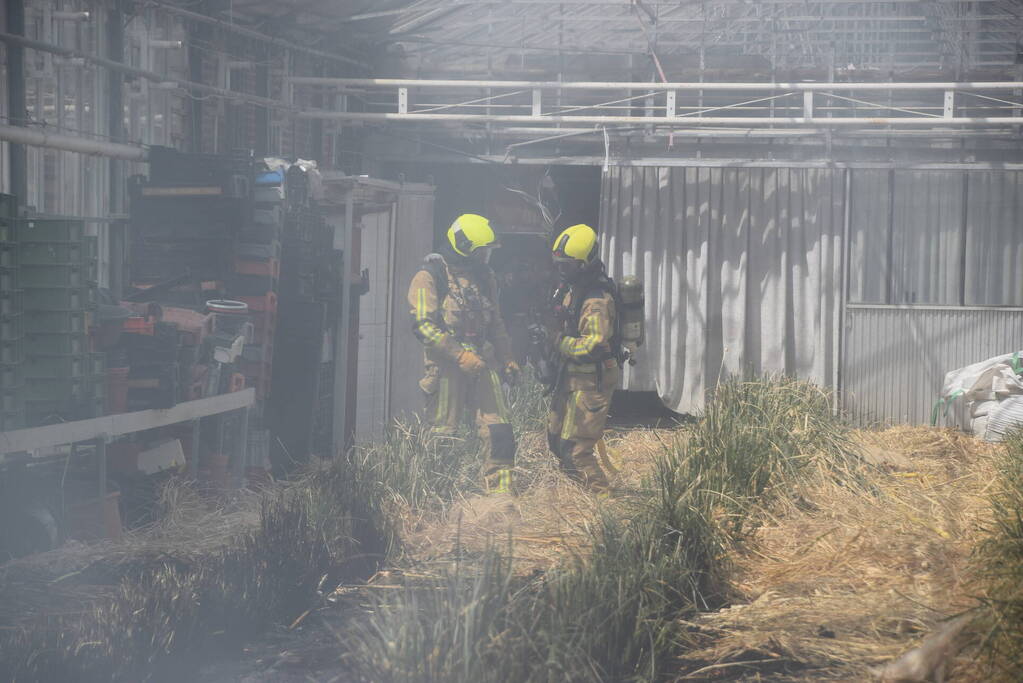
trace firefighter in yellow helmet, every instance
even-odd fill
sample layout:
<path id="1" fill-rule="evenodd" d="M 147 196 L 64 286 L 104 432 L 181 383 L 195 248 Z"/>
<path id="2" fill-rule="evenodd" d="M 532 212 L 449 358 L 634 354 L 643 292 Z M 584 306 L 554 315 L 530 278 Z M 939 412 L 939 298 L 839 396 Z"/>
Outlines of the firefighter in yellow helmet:
<path id="1" fill-rule="evenodd" d="M 599 493 L 609 489 L 607 477 L 594 454 L 595 447 L 602 438 L 612 396 L 620 381 L 619 342 L 616 331 L 616 308 L 613 282 L 606 276 L 603 265 L 597 255 L 596 231 L 585 224 L 570 226 L 558 236 L 553 245 L 553 258 L 559 274 L 560 284 L 554 296 L 555 329 L 551 338 L 554 345 L 553 353 L 559 361 L 548 422 L 548 444 L 564 470 L 588 488 Z"/>
<path id="2" fill-rule="evenodd" d="M 516 447 L 502 386 L 502 379 L 514 384 L 519 380 L 520 368 L 513 359 L 510 340 L 498 307 L 498 290 L 495 276 L 488 264 L 491 250 L 495 247 L 495 235 L 487 219 L 477 214 L 463 214 L 454 221 L 447 232 L 447 243 L 440 254 L 430 254 L 412 280 L 408 293 L 414 333 L 425 347 L 425 375 L 419 382 L 426 399 L 426 419 L 431 423 L 436 434 L 449 436 L 455 432 L 467 408 L 472 407 L 484 448 L 484 483 L 489 493 L 512 493 L 512 472 Z"/>

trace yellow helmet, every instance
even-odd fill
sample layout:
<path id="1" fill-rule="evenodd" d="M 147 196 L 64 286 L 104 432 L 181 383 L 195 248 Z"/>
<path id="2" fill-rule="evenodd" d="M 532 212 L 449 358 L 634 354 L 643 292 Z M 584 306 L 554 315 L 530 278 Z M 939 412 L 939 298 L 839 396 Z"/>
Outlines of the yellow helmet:
<path id="1" fill-rule="evenodd" d="M 555 241 L 552 249 L 555 261 L 578 261 L 584 263 L 591 263 L 597 251 L 596 247 L 597 239 L 596 233 L 590 226 L 583 224 L 576 224 L 562 231 Z"/>
<path id="2" fill-rule="evenodd" d="M 457 254 L 467 257 L 474 251 L 482 247 L 490 247 L 494 245 L 495 239 L 495 234 L 489 223 L 488 219 L 480 215 L 474 214 L 463 214 L 452 223 L 447 232 L 447 237 L 451 246 Z"/>

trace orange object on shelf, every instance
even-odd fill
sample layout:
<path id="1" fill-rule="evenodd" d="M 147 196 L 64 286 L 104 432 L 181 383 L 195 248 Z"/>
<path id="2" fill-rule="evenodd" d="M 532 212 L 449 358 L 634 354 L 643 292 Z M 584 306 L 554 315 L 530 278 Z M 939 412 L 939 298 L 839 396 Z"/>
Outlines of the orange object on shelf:
<path id="1" fill-rule="evenodd" d="M 155 321 L 139 316 L 133 316 L 126 319 L 123 324 L 123 332 L 131 334 L 154 335 L 155 325 Z"/>
<path id="2" fill-rule="evenodd" d="M 127 412 L 127 404 L 129 367 L 122 367 L 120 368 L 107 368 L 106 373 L 106 414 L 115 414 Z"/>
<path id="3" fill-rule="evenodd" d="M 234 269 L 235 273 L 243 275 L 251 275 L 268 276 L 275 279 L 279 279 L 280 271 L 280 261 L 277 259 L 272 259 L 261 261 L 242 259 L 239 258 L 235 260 Z"/>
<path id="4" fill-rule="evenodd" d="M 232 373 L 228 387 L 228 392 L 232 393 L 240 391 L 246 388 L 246 377 L 241 373 Z"/>
<path id="5" fill-rule="evenodd" d="M 237 297 L 238 300 L 247 304 L 250 312 L 259 312 L 276 313 L 278 302 L 276 293 L 268 291 L 265 295 L 256 297 Z"/>

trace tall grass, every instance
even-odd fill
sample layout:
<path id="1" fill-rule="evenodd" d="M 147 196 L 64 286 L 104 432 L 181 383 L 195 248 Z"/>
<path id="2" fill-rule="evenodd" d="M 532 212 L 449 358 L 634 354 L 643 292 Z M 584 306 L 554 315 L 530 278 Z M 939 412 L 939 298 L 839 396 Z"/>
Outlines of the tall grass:
<path id="1" fill-rule="evenodd" d="M 185 547 L 178 553 L 136 558 L 113 591 L 83 612 L 56 616 L 40 615 L 20 628 L 0 632 L 0 679 L 15 681 L 94 681 L 185 680 L 210 652 L 229 647 L 271 623 L 288 623 L 312 604 L 323 578 L 338 580 L 367 574 L 382 562 L 394 537 L 381 509 L 379 487 L 356 463 L 340 459 L 312 470 L 295 483 L 265 499 L 257 528 L 241 531 L 231 542 L 211 553 L 197 555 Z"/>
<path id="2" fill-rule="evenodd" d="M 752 507 L 765 504 L 809 476 L 824 474 L 843 480 L 855 480 L 855 451 L 848 437 L 849 429 L 835 416 L 830 395 L 818 386 L 803 381 L 782 377 L 770 377 L 758 380 L 728 378 L 721 382 L 708 398 L 704 414 L 693 430 L 688 444 L 690 476 L 700 475 L 707 489 L 720 493 L 723 506 L 733 515 L 733 533 L 740 533 L 748 520 L 748 512 Z"/>
<path id="3" fill-rule="evenodd" d="M 781 378 L 762 381 L 727 380 L 709 399 L 707 413 L 690 434 L 665 447 L 637 495 L 611 502 L 597 518 L 589 547 L 566 565 L 549 570 L 538 579 L 515 578 L 511 562 L 492 550 L 473 573 L 464 565 L 438 579 L 413 584 L 393 595 L 381 596 L 363 624 L 351 634 L 347 658 L 354 675 L 365 681 L 416 683 L 431 681 L 651 681 L 663 679 L 685 640 L 681 616 L 722 605 L 729 591 L 727 549 L 742 532 L 757 505 L 770 501 L 787 484 L 822 471 L 843 476 L 853 456 L 844 428 L 834 415 L 827 395 L 808 384 Z"/>
<path id="4" fill-rule="evenodd" d="M 725 587 L 725 541 L 711 518 L 714 501 L 691 482 L 675 475 L 683 469 L 684 452 L 666 451 L 647 485 L 649 498 L 624 502 L 620 508 L 605 510 L 598 520 L 588 552 L 536 579 L 515 578 L 510 561 L 492 550 L 472 572 L 464 565 L 437 580 L 413 584 L 396 597 L 382 596 L 363 624 L 352 632 L 347 660 L 360 680 L 412 683 L 431 681 L 600 681 L 655 680 L 664 673 L 680 634 L 679 616 L 720 603 Z"/>
<path id="5" fill-rule="evenodd" d="M 481 468 L 480 443 L 471 413 L 467 410 L 465 423 L 455 435 L 439 436 L 433 433 L 429 424 L 414 420 L 395 423 L 380 442 L 362 445 L 354 456 L 368 468 L 388 492 L 389 497 L 397 500 L 407 508 L 421 511 L 442 506 L 460 495 L 482 492 L 479 485 Z M 506 397 L 512 425 L 516 435 L 543 431 L 549 401 L 543 394 L 543 387 L 527 375 L 522 382 L 508 390 Z"/>
<path id="6" fill-rule="evenodd" d="M 993 525 L 987 538 L 979 545 L 978 552 L 985 591 L 987 634 L 984 644 L 996 669 L 1008 680 L 1016 680 L 1023 667 L 1023 430 L 1018 430 L 1006 436 L 1005 451 L 998 463 L 998 480 L 992 497 Z"/>

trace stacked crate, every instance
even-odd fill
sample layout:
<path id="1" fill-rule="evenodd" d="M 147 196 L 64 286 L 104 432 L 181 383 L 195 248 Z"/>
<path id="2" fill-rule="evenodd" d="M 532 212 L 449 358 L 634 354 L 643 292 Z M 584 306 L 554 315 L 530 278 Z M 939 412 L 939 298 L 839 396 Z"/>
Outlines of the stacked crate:
<path id="1" fill-rule="evenodd" d="M 13 221 L 9 233 L 17 263 L 17 284 L 22 310 L 19 321 L 10 325 L 7 332 L 20 335 L 23 341 L 23 358 L 22 369 L 25 418 L 28 426 L 95 417 L 104 414 L 106 384 L 104 354 L 90 352 L 88 332 L 98 299 L 98 258 L 96 237 L 86 236 L 84 221 L 70 220 L 24 219 Z"/>
<path id="2" fill-rule="evenodd" d="M 255 387 L 258 399 L 267 399 L 271 388 L 273 346 L 277 325 L 278 303 L 278 290 L 282 252 L 281 237 L 283 228 L 285 191 L 282 173 L 271 171 L 257 176 L 254 189 L 254 206 L 251 223 L 240 230 L 237 241 L 233 272 L 226 282 L 228 297 L 248 304 L 249 317 L 253 325 L 254 336 L 245 347 L 239 366 L 246 379 L 247 386 Z"/>
<path id="3" fill-rule="evenodd" d="M 12 195 L 0 195 L 0 432 L 24 427 L 25 420 L 23 391 L 24 371 L 23 305 L 21 292 L 18 288 L 19 254 L 14 237 L 16 209 L 16 201 Z"/>

